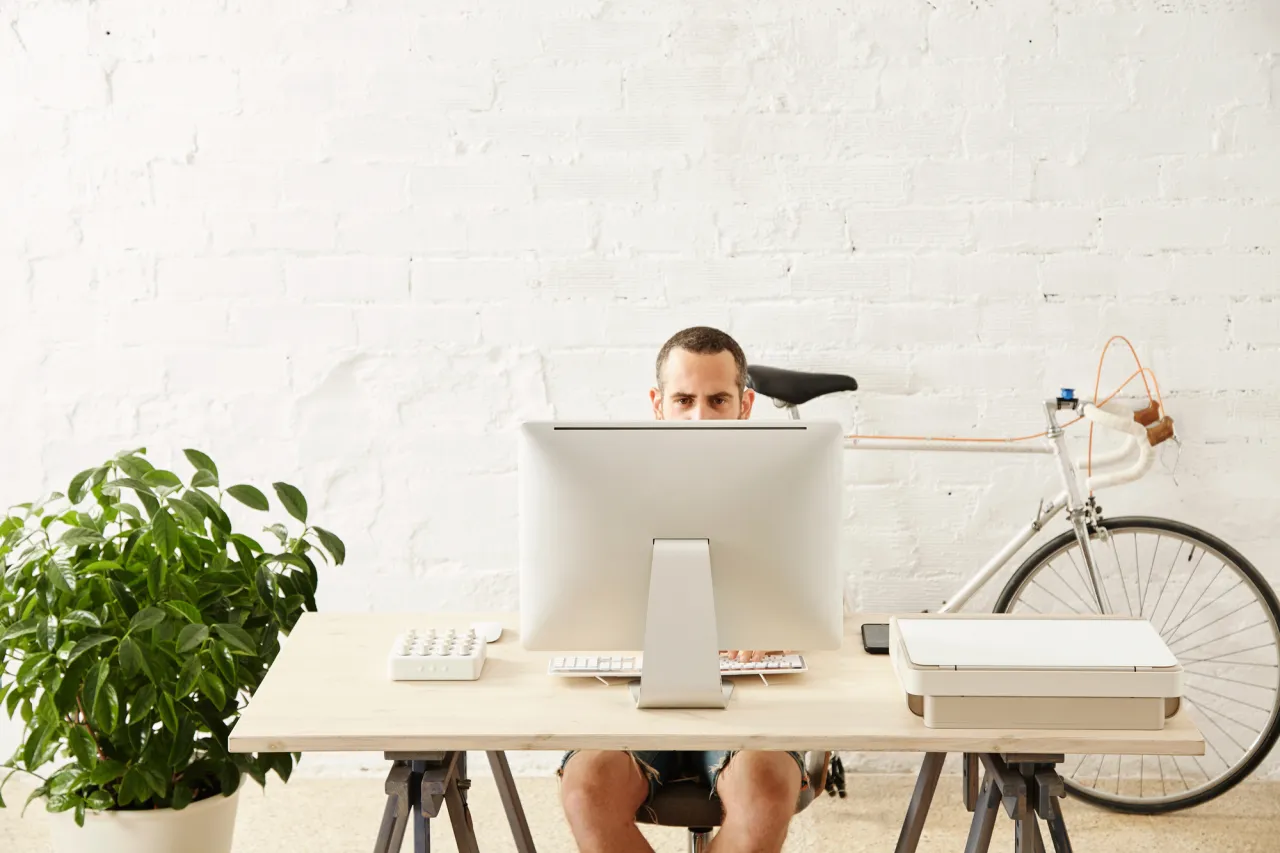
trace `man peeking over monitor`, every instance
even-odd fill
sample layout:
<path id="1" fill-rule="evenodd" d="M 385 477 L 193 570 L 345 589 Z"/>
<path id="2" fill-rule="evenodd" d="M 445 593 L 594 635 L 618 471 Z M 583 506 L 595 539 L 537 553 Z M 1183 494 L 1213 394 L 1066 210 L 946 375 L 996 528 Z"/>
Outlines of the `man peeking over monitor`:
<path id="1" fill-rule="evenodd" d="M 648 803 L 664 783 L 692 779 L 703 780 L 718 794 L 725 810 L 722 825 L 710 849 L 716 853 L 776 853 L 781 850 L 800 793 L 809 784 L 803 756 L 797 752 L 759 751 L 569 751 L 559 769 L 563 805 L 575 840 L 583 853 L 653 851 L 634 822 L 637 811 Z M 656 386 L 649 391 L 655 419 L 663 420 L 749 419 L 755 394 L 747 385 L 747 361 L 739 344 L 726 333 L 707 327 L 693 327 L 677 333 L 661 347 L 656 364 Z M 760 660 L 764 652 L 734 651 L 739 658 Z"/>

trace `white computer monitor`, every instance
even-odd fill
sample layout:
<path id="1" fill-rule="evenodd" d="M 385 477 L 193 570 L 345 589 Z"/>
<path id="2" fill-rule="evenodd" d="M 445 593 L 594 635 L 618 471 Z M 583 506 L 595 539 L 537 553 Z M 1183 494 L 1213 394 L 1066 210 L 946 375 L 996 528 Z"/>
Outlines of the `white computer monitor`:
<path id="1" fill-rule="evenodd" d="M 724 707 L 730 690 L 720 677 L 719 650 L 839 649 L 843 632 L 842 576 L 839 567 L 839 533 L 842 517 L 842 432 L 837 422 L 647 421 L 598 423 L 539 422 L 522 424 L 519 454 L 520 603 L 521 639 L 526 649 L 550 651 L 643 651 L 642 679 L 633 688 L 639 707 Z"/>

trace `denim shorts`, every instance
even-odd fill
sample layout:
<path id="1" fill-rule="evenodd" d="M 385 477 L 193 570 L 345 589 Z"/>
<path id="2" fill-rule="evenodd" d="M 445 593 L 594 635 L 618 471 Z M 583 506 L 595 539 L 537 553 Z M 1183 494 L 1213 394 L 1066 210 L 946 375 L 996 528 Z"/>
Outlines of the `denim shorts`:
<path id="1" fill-rule="evenodd" d="M 659 787 L 666 782 L 697 781 L 708 784 L 714 796 L 720 775 L 737 751 L 627 751 L 644 775 L 648 784 L 648 794 L 643 805 L 647 806 L 651 802 Z M 790 751 L 786 753 L 793 758 L 801 771 L 801 791 L 806 790 L 810 783 L 803 753 Z M 579 750 L 574 750 L 566 753 L 557 772 L 557 776 L 562 776 L 567 763 Z"/>

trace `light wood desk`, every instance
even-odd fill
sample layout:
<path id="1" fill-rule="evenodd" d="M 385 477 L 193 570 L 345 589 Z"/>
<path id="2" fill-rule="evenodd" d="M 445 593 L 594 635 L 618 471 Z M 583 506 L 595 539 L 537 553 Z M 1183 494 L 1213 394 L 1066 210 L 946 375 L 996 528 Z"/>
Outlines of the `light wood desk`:
<path id="1" fill-rule="evenodd" d="M 859 627 L 863 621 L 888 621 L 882 616 L 849 617 L 841 651 L 805 653 L 810 672 L 776 678 L 770 685 L 754 677 L 737 677 L 733 699 L 725 710 L 637 710 L 624 683 L 547 676 L 548 653 L 526 651 L 520 646 L 515 614 L 307 614 L 303 616 L 231 733 L 230 746 L 234 752 L 382 751 L 395 761 L 379 851 L 397 849 L 408 807 L 413 809 L 416 836 L 427 832 L 426 817 L 437 815 L 441 802 L 449 803 L 455 829 L 467 830 L 465 750 L 489 752 L 521 851 L 532 849 L 503 755 L 504 750 L 631 749 L 771 749 L 837 751 L 919 751 L 927 754 L 898 850 L 914 850 L 946 752 L 974 755 L 971 779 L 966 782 L 966 803 L 975 807 L 975 831 L 993 820 L 1000 797 L 996 783 L 977 790 L 977 757 L 981 755 L 990 779 L 1017 786 L 1018 773 L 1051 771 L 1063 753 L 1202 755 L 1203 740 L 1186 714 L 1178 713 L 1159 732 L 930 730 L 910 711 L 886 656 L 872 656 L 862 650 Z M 386 675 L 386 657 L 396 635 L 411 626 L 463 627 L 481 619 L 505 624 L 502 640 L 486 649 L 488 658 L 480 680 L 467 682 L 392 682 Z M 1035 790 L 1022 791 L 1025 808 L 1033 808 Z"/>

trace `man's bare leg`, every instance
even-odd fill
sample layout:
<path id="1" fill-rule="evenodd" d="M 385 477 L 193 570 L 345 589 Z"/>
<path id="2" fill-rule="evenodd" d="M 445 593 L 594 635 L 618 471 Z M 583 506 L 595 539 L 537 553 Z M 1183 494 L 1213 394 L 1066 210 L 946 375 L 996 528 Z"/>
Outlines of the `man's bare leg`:
<path id="1" fill-rule="evenodd" d="M 641 833 L 635 821 L 635 814 L 648 796 L 648 781 L 632 757 L 624 752 L 602 751 L 580 751 L 566 763 L 562 777 L 561 794 L 565 814 L 578 847 L 582 853 L 654 853 Z"/>
<path id="2" fill-rule="evenodd" d="M 725 811 L 724 821 L 711 846 L 712 853 L 780 853 L 782 848 L 801 788 L 801 771 L 793 757 L 785 752 L 743 751 L 735 754 L 718 778 L 717 790 Z"/>

